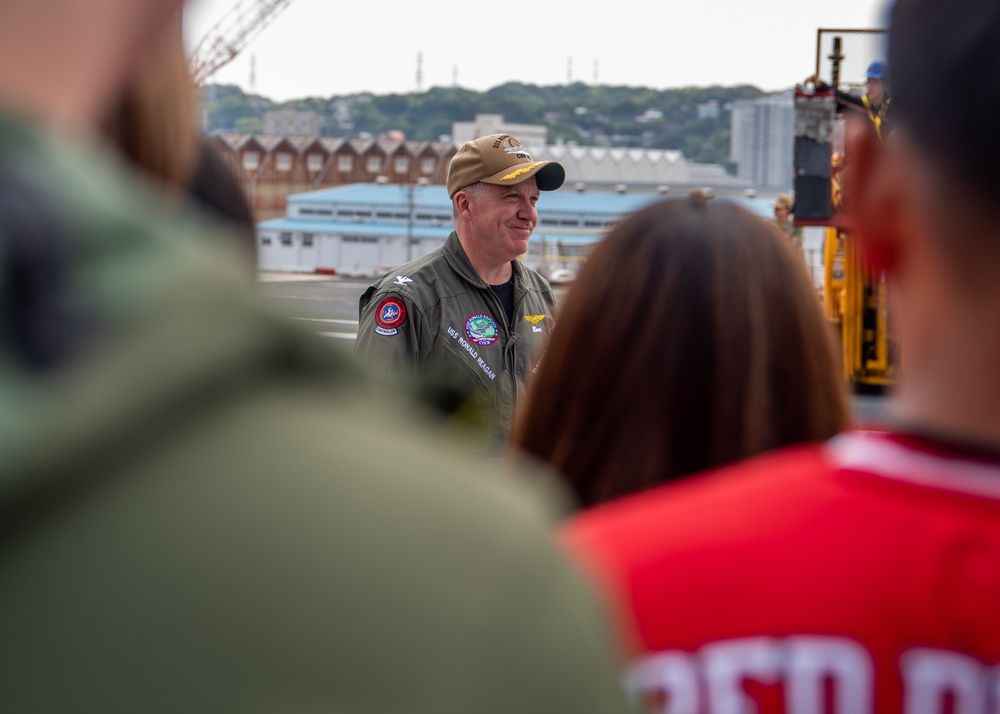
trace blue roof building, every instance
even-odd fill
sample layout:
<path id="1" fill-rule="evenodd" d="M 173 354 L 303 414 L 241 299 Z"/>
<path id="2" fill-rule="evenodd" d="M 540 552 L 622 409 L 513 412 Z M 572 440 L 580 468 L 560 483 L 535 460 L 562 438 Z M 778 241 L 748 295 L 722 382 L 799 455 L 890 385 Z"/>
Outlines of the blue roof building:
<path id="1" fill-rule="evenodd" d="M 452 230 L 452 206 L 445 187 L 436 185 L 353 184 L 288 196 L 287 216 L 258 223 L 258 266 L 260 270 L 375 275 L 438 248 Z M 538 203 L 539 220 L 524 261 L 547 275 L 559 268 L 573 270 L 597 241 L 622 218 L 664 197 L 658 193 L 584 192 L 566 189 L 543 193 Z M 772 217 L 773 200 L 740 196 L 719 196 L 717 200 L 733 201 L 766 218 Z"/>

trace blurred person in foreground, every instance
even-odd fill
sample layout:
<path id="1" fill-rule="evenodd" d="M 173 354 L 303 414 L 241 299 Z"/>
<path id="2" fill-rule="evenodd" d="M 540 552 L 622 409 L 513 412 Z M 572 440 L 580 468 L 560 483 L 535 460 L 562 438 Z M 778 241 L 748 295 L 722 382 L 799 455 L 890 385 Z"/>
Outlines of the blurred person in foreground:
<path id="1" fill-rule="evenodd" d="M 884 144 L 871 129 L 850 137 L 848 148 L 855 168 L 854 221 L 870 261 L 892 276 L 899 335 L 906 360 L 895 391 L 893 424 L 887 433 L 845 432 L 824 444 L 792 450 L 700 476 L 583 514 L 562 533 L 565 545 L 588 563 L 619 610 L 632 652 L 626 680 L 637 698 L 671 702 L 667 711 L 731 712 L 833 711 L 894 714 L 991 711 L 996 706 L 997 666 L 1000 661 L 1000 344 L 1000 241 L 997 237 L 1000 146 L 995 140 L 995 119 L 1000 111 L 1000 4 L 977 1 L 900 0 L 892 7 L 889 37 L 896 129 Z M 942 103 L 940 97 L 955 94 L 962 102 Z"/>
<path id="2" fill-rule="evenodd" d="M 438 393 L 457 405 L 461 418 L 481 426 L 484 446 L 475 445 L 474 451 L 491 457 L 502 451 L 517 401 L 535 367 L 554 320 L 555 299 L 548 281 L 517 259 L 527 253 L 529 239 L 538 221 L 536 205 L 542 191 L 557 190 L 565 181 L 565 168 L 555 161 L 534 161 L 520 141 L 506 133 L 482 137 L 464 144 L 451 160 L 446 184 L 452 201 L 454 229 L 441 248 L 387 273 L 360 298 L 360 316 L 356 351 L 387 380 L 406 388 L 415 380 L 440 386 Z"/>
<path id="3" fill-rule="evenodd" d="M 0 381 L 0 671 L 0 710 L 7 712 L 365 711 L 370 712 L 622 712 L 626 707 L 593 597 L 550 539 L 560 496 L 483 466 L 471 479 L 442 431 L 423 429 L 415 409 L 369 388 L 350 355 L 263 309 L 251 276 L 208 238 L 202 216 L 180 211 L 163 192 L 106 148 L 101 122 L 180 5 L 179 0 L 49 0 L 0 4 Z"/>
<path id="4" fill-rule="evenodd" d="M 563 475 L 584 508 L 791 443 L 825 440 L 839 431 L 846 423 L 846 397 L 829 330 L 800 261 L 768 223 L 732 203 L 696 192 L 689 198 L 664 199 L 623 220 L 595 247 L 562 305 L 558 329 L 554 331 L 541 366 L 530 387 L 512 435 L 512 445 L 544 462 Z"/>
<path id="5" fill-rule="evenodd" d="M 253 210 L 238 177 L 227 164 L 224 158 L 196 124 L 199 103 L 184 46 L 182 17 L 179 12 L 168 28 L 169 33 L 139 64 L 104 122 L 104 131 L 118 150 L 150 179 L 161 183 L 171 200 L 191 202 L 196 210 L 204 210 L 207 219 L 223 222 L 221 229 L 210 232 L 213 240 L 226 239 L 239 250 L 235 259 L 245 262 L 251 270 L 256 270 L 256 240 Z"/>

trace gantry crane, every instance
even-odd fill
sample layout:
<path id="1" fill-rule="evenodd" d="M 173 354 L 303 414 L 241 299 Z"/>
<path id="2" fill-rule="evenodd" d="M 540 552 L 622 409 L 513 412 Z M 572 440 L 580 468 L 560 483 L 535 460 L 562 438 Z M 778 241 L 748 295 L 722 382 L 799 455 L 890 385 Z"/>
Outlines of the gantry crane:
<path id="1" fill-rule="evenodd" d="M 275 17 L 290 4 L 293 0 L 238 0 L 232 8 L 209 31 L 196 47 L 190 59 L 191 74 L 196 85 L 200 85 L 220 68 L 234 59 L 245 46 Z"/>

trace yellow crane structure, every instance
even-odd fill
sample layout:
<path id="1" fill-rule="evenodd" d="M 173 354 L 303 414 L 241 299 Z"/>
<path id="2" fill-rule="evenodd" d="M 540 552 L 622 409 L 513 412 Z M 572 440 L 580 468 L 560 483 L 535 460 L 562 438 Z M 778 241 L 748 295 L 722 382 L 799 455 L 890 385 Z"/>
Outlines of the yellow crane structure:
<path id="1" fill-rule="evenodd" d="M 200 41 L 193 52 L 189 61 L 192 77 L 196 85 L 201 85 L 219 69 L 233 60 L 277 15 L 291 4 L 292 0 L 239 0 L 230 9 L 208 32 Z"/>
<path id="2" fill-rule="evenodd" d="M 845 139 L 845 117 L 838 115 L 836 96 L 845 67 L 855 79 L 872 59 L 884 56 L 885 31 L 877 29 L 820 29 L 817 34 L 816 77 L 820 77 L 822 53 L 829 49 L 831 65 L 829 80 L 822 91 L 800 87 L 795 90 L 795 221 L 796 225 L 824 227 L 825 231 L 823 246 L 823 303 L 827 319 L 836 326 L 840 342 L 843 372 L 848 383 L 857 390 L 881 390 L 894 384 L 900 359 L 889 308 L 889 287 L 885 276 L 865 260 L 844 208 L 844 196 L 851 188 L 844 185 L 845 169 L 849 161 Z"/>

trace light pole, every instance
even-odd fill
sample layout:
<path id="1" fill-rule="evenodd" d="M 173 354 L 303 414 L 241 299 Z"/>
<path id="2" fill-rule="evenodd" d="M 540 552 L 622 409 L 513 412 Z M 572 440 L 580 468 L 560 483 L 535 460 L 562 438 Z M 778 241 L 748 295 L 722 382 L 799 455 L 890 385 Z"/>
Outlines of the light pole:
<path id="1" fill-rule="evenodd" d="M 407 200 L 407 213 L 406 256 L 407 263 L 412 260 L 412 238 L 413 220 L 414 198 L 414 185 L 411 181 L 406 184 Z"/>

